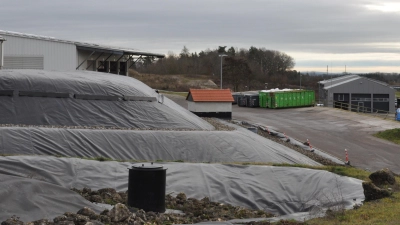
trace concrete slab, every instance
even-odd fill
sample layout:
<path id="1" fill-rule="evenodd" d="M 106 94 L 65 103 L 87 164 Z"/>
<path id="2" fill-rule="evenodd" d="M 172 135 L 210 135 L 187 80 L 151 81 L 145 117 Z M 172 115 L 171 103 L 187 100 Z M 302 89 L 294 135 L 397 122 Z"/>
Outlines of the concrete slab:
<path id="1" fill-rule="evenodd" d="M 377 117 L 324 107 L 315 107 L 283 109 L 248 108 L 233 106 L 233 118 L 266 125 L 285 133 L 290 136 L 303 141 L 309 139 L 311 144 L 317 148 L 321 149 L 338 158 L 345 159 L 345 153 L 344 149 L 348 149 L 349 159 L 351 164 L 357 167 L 373 171 L 388 167 L 398 174 L 400 170 L 400 146 L 388 141 L 373 137 L 372 134 L 381 131 L 389 129 L 400 128 L 400 122 L 394 121 L 394 119 L 384 119 Z"/>

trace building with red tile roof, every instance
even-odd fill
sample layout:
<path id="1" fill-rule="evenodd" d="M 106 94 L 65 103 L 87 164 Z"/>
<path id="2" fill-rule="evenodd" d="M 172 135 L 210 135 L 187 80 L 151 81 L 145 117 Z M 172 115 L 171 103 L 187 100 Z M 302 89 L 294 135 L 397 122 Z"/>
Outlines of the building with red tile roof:
<path id="1" fill-rule="evenodd" d="M 188 102 L 188 110 L 199 116 L 209 117 L 226 118 L 231 118 L 232 114 L 232 103 L 234 100 L 231 91 L 228 89 L 190 89 L 186 99 Z"/>

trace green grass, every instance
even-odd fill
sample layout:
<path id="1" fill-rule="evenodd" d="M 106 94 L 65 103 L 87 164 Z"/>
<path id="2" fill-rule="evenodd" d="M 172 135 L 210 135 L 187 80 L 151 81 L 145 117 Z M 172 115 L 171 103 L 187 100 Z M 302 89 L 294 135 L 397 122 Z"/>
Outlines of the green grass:
<path id="1" fill-rule="evenodd" d="M 168 94 L 177 95 L 185 97 L 187 97 L 188 93 L 189 92 L 175 92 L 165 91 L 159 90 L 160 93 Z"/>
<path id="2" fill-rule="evenodd" d="M 387 130 L 379 132 L 373 135 L 376 137 L 387 140 L 400 145 L 400 128 L 396 128 L 396 129 Z"/>
<path id="3" fill-rule="evenodd" d="M 362 180 L 367 181 L 369 180 L 368 176 L 372 173 L 367 171 L 353 167 L 349 166 L 311 166 L 307 165 L 291 164 L 272 164 L 272 166 L 278 166 L 293 167 L 306 168 L 318 170 L 325 170 L 342 176 L 346 176 L 351 177 Z"/>
<path id="4" fill-rule="evenodd" d="M 396 192 L 390 198 L 386 198 L 375 201 L 369 202 L 364 203 L 364 205 L 357 209 L 349 210 L 345 211 L 339 215 L 331 217 L 318 218 L 307 221 L 306 224 L 313 225 L 333 225 L 337 224 L 346 225 L 391 225 L 400 224 L 400 205 L 400 193 Z"/>
<path id="5" fill-rule="evenodd" d="M 396 98 L 400 98 L 400 91 L 397 91 L 396 94 Z"/>

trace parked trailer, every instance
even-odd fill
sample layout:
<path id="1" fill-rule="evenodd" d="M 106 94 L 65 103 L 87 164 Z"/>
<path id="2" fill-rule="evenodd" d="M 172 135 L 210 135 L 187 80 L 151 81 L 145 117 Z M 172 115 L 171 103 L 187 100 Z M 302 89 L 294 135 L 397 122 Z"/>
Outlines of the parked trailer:
<path id="1" fill-rule="evenodd" d="M 314 91 L 310 90 L 292 90 L 294 91 L 271 92 L 260 92 L 259 97 L 260 95 L 260 107 L 277 109 L 278 108 L 289 108 L 298 107 L 315 106 L 315 95 Z"/>

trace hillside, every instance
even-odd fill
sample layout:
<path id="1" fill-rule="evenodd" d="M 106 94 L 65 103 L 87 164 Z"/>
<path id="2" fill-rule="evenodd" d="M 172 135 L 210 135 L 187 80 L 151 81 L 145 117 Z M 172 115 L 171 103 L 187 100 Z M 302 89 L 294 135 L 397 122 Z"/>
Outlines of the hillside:
<path id="1" fill-rule="evenodd" d="M 141 81 L 152 88 L 155 89 L 171 91 L 187 91 L 191 88 L 208 89 L 215 89 L 219 86 L 213 82 L 210 78 L 210 76 L 204 75 L 186 75 L 182 74 L 172 75 L 164 75 L 150 74 L 140 73 L 134 70 L 129 70 L 129 76 Z"/>

